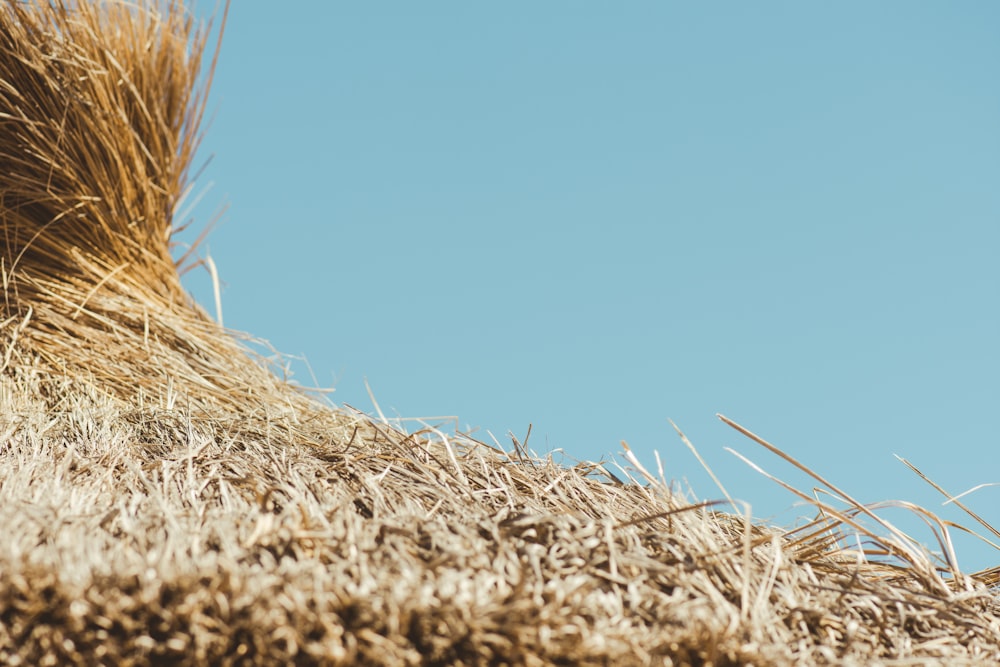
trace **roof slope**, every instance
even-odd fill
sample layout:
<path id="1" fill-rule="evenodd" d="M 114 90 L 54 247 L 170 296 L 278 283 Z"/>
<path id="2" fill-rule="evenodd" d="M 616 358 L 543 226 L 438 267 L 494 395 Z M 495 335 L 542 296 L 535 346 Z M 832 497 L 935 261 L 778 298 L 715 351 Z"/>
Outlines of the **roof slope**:
<path id="1" fill-rule="evenodd" d="M 383 421 L 321 404 L 281 380 L 195 305 L 182 288 L 170 247 L 175 214 L 190 186 L 189 172 L 210 75 L 200 75 L 207 37 L 179 4 L 5 0 L 0 8 L 0 213 L 4 299 L 0 328 L 0 657 L 4 664 L 614 664 L 729 665 L 774 664 L 979 664 L 1000 661 L 1000 615 L 989 572 L 971 577 L 935 563 L 886 527 L 886 538 L 869 533 L 867 556 L 846 546 L 842 536 L 869 510 L 857 505 L 841 511 L 819 506 L 816 522 L 791 534 L 680 496 L 633 458 L 624 482 L 596 463 L 567 467 L 531 455 L 521 442 L 508 451 L 430 426 L 411 434 Z"/>

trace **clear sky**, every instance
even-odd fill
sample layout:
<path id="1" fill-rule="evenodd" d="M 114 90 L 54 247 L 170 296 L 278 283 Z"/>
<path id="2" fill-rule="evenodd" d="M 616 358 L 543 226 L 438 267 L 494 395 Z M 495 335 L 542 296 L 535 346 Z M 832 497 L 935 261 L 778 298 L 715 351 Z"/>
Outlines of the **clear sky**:
<path id="1" fill-rule="evenodd" d="M 722 448 L 730 446 L 808 490 L 812 484 L 716 419 L 719 411 L 770 440 L 865 501 L 905 498 L 970 523 L 940 507 L 940 497 L 893 458 L 904 455 L 953 493 L 999 479 L 1000 335 L 1000 4 L 989 2 L 437 2 L 298 2 L 294 11 L 277 11 L 273 2 L 238 0 L 233 5 L 217 73 L 203 158 L 214 156 L 199 184 L 209 188 L 195 214 L 202 224 L 221 203 L 230 208 L 204 247 L 222 274 L 224 324 L 269 340 L 280 351 L 306 357 L 321 386 L 334 387 L 333 401 L 372 411 L 365 380 L 388 415 L 408 417 L 455 415 L 482 440 L 533 429 L 530 444 L 539 454 L 561 449 L 571 460 L 616 456 L 624 439 L 651 469 L 658 451 L 668 479 L 689 480 L 700 498 L 721 497 L 667 423 L 671 418 L 685 431 L 732 494 L 751 502 L 756 515 L 787 525 L 810 511 Z M 1000 525 L 1000 488 L 986 488 L 966 500 L 986 518 Z M 1000 564 L 1000 552 L 968 546 L 966 568 Z M 186 284 L 214 312 L 206 272 L 195 272 Z M 298 380 L 314 384 L 302 364 L 292 364 Z"/>

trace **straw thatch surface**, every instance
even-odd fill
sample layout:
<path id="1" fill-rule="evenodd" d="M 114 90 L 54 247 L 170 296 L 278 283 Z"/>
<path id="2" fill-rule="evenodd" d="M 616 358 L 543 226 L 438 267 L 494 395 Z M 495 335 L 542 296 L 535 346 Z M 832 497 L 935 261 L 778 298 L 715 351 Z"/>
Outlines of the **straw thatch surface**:
<path id="1" fill-rule="evenodd" d="M 568 468 L 529 456 L 519 442 L 508 452 L 429 427 L 413 435 L 347 410 L 324 407 L 278 379 L 196 307 L 182 289 L 169 248 L 173 218 L 185 194 L 207 82 L 197 80 L 206 33 L 197 31 L 180 6 L 0 0 L 0 219 L 3 225 L 3 314 L 0 325 L 0 664 L 22 664 L 491 664 L 980 664 L 1000 661 L 1000 611 L 990 572 L 971 577 L 933 562 L 887 524 L 874 534 L 857 522 L 868 510 L 849 501 L 846 510 L 818 507 L 817 522 L 792 533 L 753 525 L 726 506 L 691 503 L 633 458 L 624 483 L 596 464 Z M 844 531 L 865 535 L 867 555 L 852 549 Z"/>

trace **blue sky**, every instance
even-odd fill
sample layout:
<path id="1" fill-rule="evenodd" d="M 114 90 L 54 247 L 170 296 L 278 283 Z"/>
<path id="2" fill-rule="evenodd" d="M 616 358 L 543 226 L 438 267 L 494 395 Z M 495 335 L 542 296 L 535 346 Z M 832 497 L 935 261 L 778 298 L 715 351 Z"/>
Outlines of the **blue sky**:
<path id="1" fill-rule="evenodd" d="M 742 423 L 868 502 L 901 497 L 941 510 L 938 496 L 892 457 L 904 455 L 952 492 L 1000 479 L 996 460 L 1000 325 L 1000 86 L 1000 4 L 907 2 L 632 3 L 300 2 L 294 12 L 276 12 L 273 3 L 241 0 L 231 8 L 202 156 L 214 156 L 199 184 L 207 191 L 195 214 L 202 223 L 224 202 L 230 209 L 204 246 L 222 274 L 224 322 L 307 359 L 320 385 L 336 387 L 332 400 L 370 411 L 365 378 L 386 413 L 406 417 L 453 415 L 487 441 L 534 424 L 530 444 L 541 453 L 560 449 L 573 460 L 617 455 L 622 439 L 651 467 L 658 450 L 668 479 L 689 480 L 703 499 L 720 496 L 668 425 L 671 418 L 685 431 L 732 494 L 752 502 L 755 514 L 787 525 L 810 512 L 722 448 L 730 446 L 807 489 L 812 485 L 714 418 L 718 411 Z M 968 501 L 998 525 L 1000 488 L 985 488 Z M 969 545 L 964 565 L 971 568 L 1000 563 L 1000 553 Z M 206 272 L 194 273 L 186 284 L 213 311 Z M 293 364 L 298 380 L 313 384 L 302 364 Z"/>

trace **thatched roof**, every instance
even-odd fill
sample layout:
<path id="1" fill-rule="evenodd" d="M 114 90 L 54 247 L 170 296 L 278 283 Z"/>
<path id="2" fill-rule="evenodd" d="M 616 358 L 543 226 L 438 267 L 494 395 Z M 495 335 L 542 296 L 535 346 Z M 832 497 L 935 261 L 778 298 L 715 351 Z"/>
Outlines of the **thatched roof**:
<path id="1" fill-rule="evenodd" d="M 209 77 L 199 78 L 207 37 L 178 4 L 7 0 L 0 11 L 0 221 L 3 225 L 0 411 L 0 658 L 2 664 L 616 664 L 729 665 L 769 664 L 980 664 L 1000 661 L 1000 613 L 993 572 L 967 576 L 946 561 L 940 564 L 850 498 L 847 511 L 817 504 L 816 521 L 792 532 L 756 524 L 729 504 L 698 502 L 671 491 L 662 472 L 651 473 L 630 453 L 624 475 L 592 463 L 568 467 L 532 455 L 516 440 L 508 451 L 430 426 L 410 434 L 390 423 L 320 403 L 282 381 L 191 301 L 180 282 L 170 246 L 175 213 L 187 191 Z"/>

